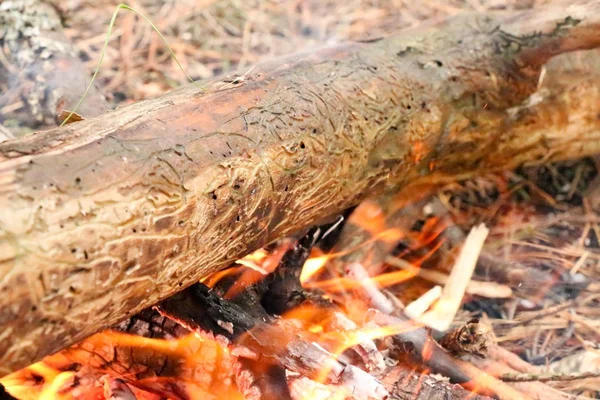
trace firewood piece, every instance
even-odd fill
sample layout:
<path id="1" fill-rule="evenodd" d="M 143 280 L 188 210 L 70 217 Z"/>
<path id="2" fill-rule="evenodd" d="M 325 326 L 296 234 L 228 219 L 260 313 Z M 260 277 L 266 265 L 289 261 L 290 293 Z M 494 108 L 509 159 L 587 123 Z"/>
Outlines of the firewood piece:
<path id="1" fill-rule="evenodd" d="M 280 355 L 283 364 L 290 370 L 312 379 L 318 377 L 323 371 L 327 371 L 327 376 L 330 381 L 339 385 L 346 389 L 356 400 L 367 399 L 383 399 L 387 398 L 389 394 L 385 388 L 376 378 L 364 371 L 354 366 L 342 362 L 316 343 L 312 343 L 304 338 L 300 339 L 296 338 L 289 342 L 284 353 Z"/>
<path id="2" fill-rule="evenodd" d="M 413 320 L 417 320 L 430 308 L 432 304 L 439 299 L 442 293 L 442 288 L 439 286 L 435 286 L 413 301 L 406 306 L 404 310 L 404 315 Z"/>
<path id="3" fill-rule="evenodd" d="M 62 30 L 61 20 L 55 9 L 44 0 L 12 0 L 2 2 L 0 6 L 0 46 L 5 62 L 0 64 L 0 108 L 14 109 L 13 104 L 19 102 L 23 105 L 15 110 L 4 112 L 0 111 L 0 121 L 9 119 L 18 120 L 22 127 L 37 129 L 57 126 L 57 116 L 64 107 L 73 107 L 79 100 L 89 82 L 90 77 L 86 67 L 80 60 Z M 109 108 L 105 97 L 93 86 L 78 111 L 86 117 L 91 117 L 99 115 Z"/>
<path id="4" fill-rule="evenodd" d="M 422 315 L 419 319 L 419 321 L 434 329 L 441 331 L 446 331 L 451 325 L 459 309 L 465 294 L 466 289 L 469 282 L 475 269 L 479 255 L 489 232 L 488 228 L 483 223 L 478 226 L 472 228 L 463 245 L 442 292 L 440 299 L 434 305 L 431 310 Z"/>
<path id="5" fill-rule="evenodd" d="M 172 319 L 164 316 L 152 308 L 143 310 L 130 318 L 110 327 L 111 329 L 117 331 L 147 338 L 153 338 L 170 340 L 185 337 L 191 332 Z"/>
<path id="6" fill-rule="evenodd" d="M 377 376 L 381 374 L 386 368 L 384 357 L 373 340 L 365 338 L 365 339 L 351 348 L 351 350 L 357 353 L 368 371 Z M 355 331 L 359 329 L 355 323 L 341 312 L 334 311 L 331 316 L 322 327 L 329 332 L 335 331 L 333 332 Z"/>
<path id="7" fill-rule="evenodd" d="M 305 377 L 300 376 L 289 378 L 291 395 L 294 400 L 303 400 L 307 399 L 324 400 L 334 398 L 335 394 L 339 393 L 339 387 L 332 385 L 327 385 L 313 381 Z"/>
<path id="8" fill-rule="evenodd" d="M 433 376 L 420 374 L 414 371 L 399 365 L 392 368 L 383 379 L 383 383 L 387 387 L 390 394 L 390 399 L 403 400 L 461 400 L 465 399 L 478 400 L 490 400 L 492 398 L 475 394 L 464 389 L 459 385 L 455 385 L 451 384 L 442 378 Z M 313 399 L 326 400 L 330 398 L 341 398 L 339 386 L 331 385 L 324 385 L 313 381 L 305 377 L 292 378 L 290 385 L 294 400 Z"/>
<path id="9" fill-rule="evenodd" d="M 233 302 L 224 300 L 203 284 L 197 283 L 189 288 L 165 300 L 156 306 L 158 313 L 171 319 L 193 332 L 208 332 L 225 337 L 228 341 L 232 341 L 240 335 L 249 331 L 254 327 L 257 321 L 266 322 L 272 320 L 265 312 L 263 320 L 255 318 L 241 307 Z"/>
<path id="10" fill-rule="evenodd" d="M 363 298 L 367 300 L 367 304 L 385 314 L 392 314 L 395 310 L 395 305 L 393 301 L 380 290 L 378 286 L 370 277 L 368 272 L 362 264 L 355 262 L 346 266 L 345 269 L 347 276 L 360 283 L 362 295 Z"/>
<path id="11" fill-rule="evenodd" d="M 453 384 L 439 375 L 435 376 L 417 372 L 415 369 L 411 369 L 400 364 L 390 370 L 383 379 L 384 383 L 391 394 L 391 398 L 406 399 L 441 400 L 461 400 L 465 399 L 480 400 L 491 400 L 491 398 L 468 391 L 457 384 Z"/>
<path id="12" fill-rule="evenodd" d="M 599 82 L 595 74 L 555 73 L 549 68 L 536 100 L 524 103 L 538 88 L 541 65 L 559 53 L 600 46 L 600 3 L 590 0 L 526 11 L 482 15 L 471 14 L 369 43 L 353 43 L 263 63 L 235 82 L 209 81 L 203 90 L 192 86 L 94 118 L 0 144 L 0 375 L 19 369 L 159 302 L 246 254 L 292 232 L 296 232 L 384 190 L 433 183 L 495 169 L 580 156 L 600 151 Z"/>

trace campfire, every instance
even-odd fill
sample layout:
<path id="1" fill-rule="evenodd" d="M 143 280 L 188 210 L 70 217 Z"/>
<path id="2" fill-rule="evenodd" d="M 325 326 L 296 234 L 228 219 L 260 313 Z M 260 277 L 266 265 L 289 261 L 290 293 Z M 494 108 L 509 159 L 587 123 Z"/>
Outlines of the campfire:
<path id="1" fill-rule="evenodd" d="M 208 1 L 192 11 L 184 3 L 149 0 L 103 11 L 121 24 L 110 28 L 120 39 L 112 42 L 88 9 L 102 10 L 103 5 L 33 0 L 7 0 L 0 3 L 0 398 L 86 400 L 309 399 L 591 399 L 600 396 L 599 168 L 600 138 L 600 2 L 581 0 L 544 6 L 478 1 L 426 2 L 422 9 L 401 2 L 269 2 Z M 168 93 L 181 73 L 187 86 Z M 88 83 L 91 70 L 98 84 Z M 118 11 L 130 12 L 120 21 Z"/>
<path id="2" fill-rule="evenodd" d="M 594 359 L 589 346 L 594 342 L 599 284 L 589 275 L 598 257 L 590 240 L 596 240 L 586 200 L 577 188 L 566 202 L 557 202 L 549 193 L 554 188 L 537 175 L 538 181 L 526 181 L 522 175 L 506 174 L 450 185 L 434 196 L 407 204 L 397 198 L 369 200 L 324 225 L 317 226 L 298 236 L 282 239 L 241 259 L 175 295 L 94 336 L 0 380 L 7 392 L 19 399 L 283 399 L 498 398 L 567 398 L 569 392 L 581 394 L 596 390 L 597 371 L 566 370 L 572 357 Z M 585 188 L 595 170 L 585 161 L 556 168 L 583 172 Z M 538 198 L 537 203 L 519 197 L 527 192 Z M 574 245 L 579 239 L 588 250 L 578 251 Z M 561 231 L 567 223 L 571 230 L 567 239 Z M 510 249 L 510 262 L 500 255 Z M 391 211 L 398 202 L 404 205 Z"/>

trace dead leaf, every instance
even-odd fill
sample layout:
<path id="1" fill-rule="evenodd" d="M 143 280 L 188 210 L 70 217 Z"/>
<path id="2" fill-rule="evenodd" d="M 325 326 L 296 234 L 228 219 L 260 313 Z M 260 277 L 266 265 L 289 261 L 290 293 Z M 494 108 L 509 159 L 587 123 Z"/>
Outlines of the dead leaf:
<path id="1" fill-rule="evenodd" d="M 85 120 L 85 118 L 78 114 L 67 110 L 62 110 L 58 116 L 59 123 L 63 123 L 68 117 L 68 121 L 65 123 L 67 124 L 71 123 Z M 70 117 L 69 119 L 69 115 L 71 115 Z"/>

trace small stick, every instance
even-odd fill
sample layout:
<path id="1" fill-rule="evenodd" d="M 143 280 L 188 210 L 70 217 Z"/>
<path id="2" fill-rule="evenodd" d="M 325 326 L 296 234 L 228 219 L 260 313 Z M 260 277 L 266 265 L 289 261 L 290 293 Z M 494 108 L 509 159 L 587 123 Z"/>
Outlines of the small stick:
<path id="1" fill-rule="evenodd" d="M 509 385 L 516 390 L 522 393 L 530 399 L 559 400 L 565 400 L 570 399 L 569 395 L 550 386 L 542 382 L 537 381 L 523 382 L 505 382 L 498 378 L 504 375 L 519 373 L 505 364 L 490 357 L 484 359 L 482 358 L 467 356 L 467 360 L 481 370 L 497 379 L 497 381 L 505 385 Z"/>
<path id="2" fill-rule="evenodd" d="M 543 373 L 537 374 L 529 374 L 525 373 L 517 374 L 505 374 L 499 377 L 503 382 L 530 382 L 534 381 L 543 382 L 561 382 L 579 380 L 591 378 L 600 378 L 600 372 L 584 372 L 580 373 L 565 374 L 561 373 L 557 374 L 547 374 Z"/>
<path id="3" fill-rule="evenodd" d="M 279 356 L 280 362 L 289 370 L 310 378 L 314 377 L 321 378 L 325 377 L 330 381 L 339 385 L 353 395 L 356 400 L 368 399 L 373 399 L 382 400 L 389 397 L 389 393 L 379 380 L 368 373 L 352 365 L 346 364 L 315 342 L 309 342 L 300 338 L 289 343 L 283 354 Z"/>

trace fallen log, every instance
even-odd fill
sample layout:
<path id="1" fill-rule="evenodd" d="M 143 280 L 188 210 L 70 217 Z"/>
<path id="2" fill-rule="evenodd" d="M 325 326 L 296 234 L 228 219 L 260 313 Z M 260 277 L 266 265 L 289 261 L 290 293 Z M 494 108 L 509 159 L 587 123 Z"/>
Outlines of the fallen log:
<path id="1" fill-rule="evenodd" d="M 358 42 L 264 63 L 240 76 L 208 82 L 203 90 L 192 86 L 91 119 L 0 144 L 0 376 L 38 360 L 123 319 L 171 295 L 251 251 L 353 205 L 369 195 L 414 184 L 426 184 L 493 169 L 513 167 L 528 162 L 543 162 L 595 153 L 600 151 L 599 76 L 547 69 L 543 89 L 530 98 L 538 88 L 544 63 L 557 54 L 600 46 L 600 4 L 590 1 L 517 13 L 461 16 L 439 24 L 366 43 Z"/>

